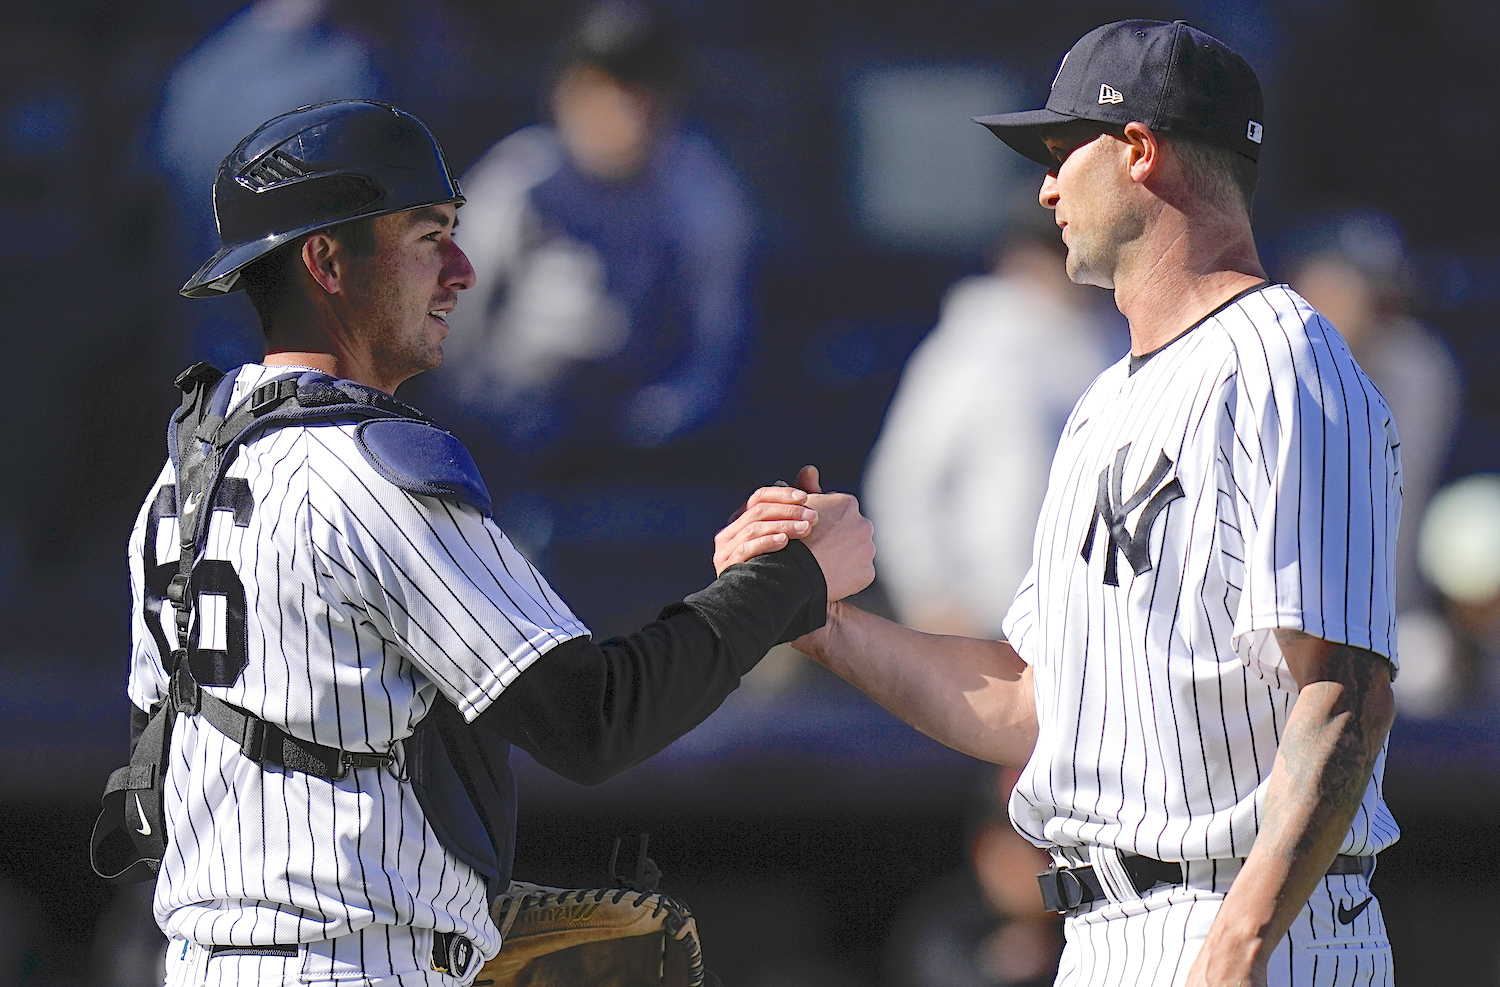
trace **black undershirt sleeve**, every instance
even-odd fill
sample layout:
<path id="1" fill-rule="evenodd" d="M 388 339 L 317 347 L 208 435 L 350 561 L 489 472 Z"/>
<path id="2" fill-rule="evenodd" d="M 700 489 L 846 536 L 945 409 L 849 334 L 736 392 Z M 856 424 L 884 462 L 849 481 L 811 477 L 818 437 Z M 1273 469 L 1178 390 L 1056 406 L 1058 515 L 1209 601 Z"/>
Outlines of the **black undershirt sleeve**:
<path id="1" fill-rule="evenodd" d="M 711 714 L 771 647 L 815 630 L 826 620 L 826 583 L 815 558 L 799 540 L 786 548 L 732 567 L 707 588 L 663 609 L 657 619 L 636 632 L 597 643 L 583 637 L 558 645 L 526 669 L 475 721 L 476 728 L 491 730 L 528 752 L 539 762 L 571 780 L 596 785 L 654 755 Z"/>

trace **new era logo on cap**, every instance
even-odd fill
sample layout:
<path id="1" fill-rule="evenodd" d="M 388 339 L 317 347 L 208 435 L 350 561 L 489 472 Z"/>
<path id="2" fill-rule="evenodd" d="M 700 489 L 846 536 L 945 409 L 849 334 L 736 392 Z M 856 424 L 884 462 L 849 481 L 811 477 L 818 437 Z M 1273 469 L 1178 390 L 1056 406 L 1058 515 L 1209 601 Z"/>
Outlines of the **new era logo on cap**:
<path id="1" fill-rule="evenodd" d="M 1248 122 L 1247 139 L 1257 144 L 1261 144 L 1263 129 L 1262 124 L 1256 121 L 1252 120 Z"/>
<path id="2" fill-rule="evenodd" d="M 1115 104 L 1122 103 L 1124 98 L 1122 93 L 1107 84 L 1101 84 L 1098 99 L 1098 104 Z"/>

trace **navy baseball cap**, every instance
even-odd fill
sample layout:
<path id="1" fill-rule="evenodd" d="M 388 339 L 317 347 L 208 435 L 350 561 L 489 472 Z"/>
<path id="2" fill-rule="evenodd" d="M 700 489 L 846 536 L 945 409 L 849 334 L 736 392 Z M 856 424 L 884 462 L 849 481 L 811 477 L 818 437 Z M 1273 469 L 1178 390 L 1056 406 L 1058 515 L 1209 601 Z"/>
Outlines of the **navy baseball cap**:
<path id="1" fill-rule="evenodd" d="M 1021 154 L 1052 169 L 1058 164 L 1040 137 L 1045 128 L 1080 119 L 1121 126 L 1136 120 L 1156 131 L 1191 135 L 1230 149 L 1258 162 L 1263 130 L 1263 100 L 1258 78 L 1245 60 L 1218 40 L 1182 21 L 1126 20 L 1104 25 L 1086 34 L 1064 56 L 1043 109 L 972 118 Z"/>

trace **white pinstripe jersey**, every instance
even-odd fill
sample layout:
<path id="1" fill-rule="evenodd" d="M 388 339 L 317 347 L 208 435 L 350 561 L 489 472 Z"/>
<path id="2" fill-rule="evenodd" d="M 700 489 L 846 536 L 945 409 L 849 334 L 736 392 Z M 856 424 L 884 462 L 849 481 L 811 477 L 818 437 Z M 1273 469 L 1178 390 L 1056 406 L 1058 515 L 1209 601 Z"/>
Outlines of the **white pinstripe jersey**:
<path id="1" fill-rule="evenodd" d="M 1055 458 L 1034 544 L 1033 564 L 1003 624 L 1011 643 L 1032 668 L 1040 729 L 1036 748 L 1011 796 L 1011 816 L 1020 831 L 1042 846 L 1100 845 L 1172 861 L 1245 856 L 1256 837 L 1264 790 L 1296 689 L 1272 632 L 1291 628 L 1395 659 L 1393 559 L 1401 497 L 1399 444 L 1389 410 L 1336 331 L 1289 288 L 1276 284 L 1240 295 L 1134 369 L 1129 357 L 1104 372 L 1077 403 Z M 1396 840 L 1398 830 L 1380 795 L 1384 751 L 1341 853 L 1373 854 Z"/>
<path id="2" fill-rule="evenodd" d="M 231 465 L 210 523 L 206 559 L 231 562 L 245 593 L 245 669 L 233 685 L 208 691 L 309 741 L 356 752 L 384 752 L 407 736 L 441 691 L 472 721 L 539 655 L 587 630 L 494 524 L 469 507 L 405 492 L 377 474 L 354 445 L 353 425 L 285 426 L 248 442 Z M 373 924 L 408 925 L 468 935 L 486 956 L 499 948 L 499 934 L 488 917 L 483 880 L 443 850 L 409 787 L 383 768 L 356 769 L 339 782 L 259 766 L 239 754 L 239 745 L 198 717 L 178 717 L 164 796 L 170 841 L 156 887 L 155 914 L 166 934 L 201 942 L 241 945 L 283 944 L 332 938 Z M 128 551 L 135 612 L 129 698 L 144 710 L 166 694 L 160 642 L 175 641 L 170 604 L 150 614 L 149 567 L 177 568 L 177 522 L 160 491 L 175 481 L 169 461 L 139 516 Z M 238 634 L 226 619 L 225 596 L 203 594 L 195 607 L 204 646 L 235 651 Z M 288 370 L 249 365 L 239 371 L 232 400 L 236 405 L 261 383 Z"/>

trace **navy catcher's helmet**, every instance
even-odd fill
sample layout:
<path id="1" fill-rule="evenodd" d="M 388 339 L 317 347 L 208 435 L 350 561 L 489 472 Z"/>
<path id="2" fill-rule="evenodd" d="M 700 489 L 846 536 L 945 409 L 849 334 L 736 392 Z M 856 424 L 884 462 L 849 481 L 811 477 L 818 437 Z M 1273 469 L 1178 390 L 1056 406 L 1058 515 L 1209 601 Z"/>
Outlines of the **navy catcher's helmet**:
<path id="1" fill-rule="evenodd" d="M 222 248 L 181 288 L 181 295 L 194 298 L 212 297 L 239 289 L 242 269 L 279 247 L 304 235 L 351 220 L 390 214 L 426 205 L 465 202 L 457 183 L 450 173 L 438 143 L 418 119 L 388 104 L 362 100 L 340 100 L 304 107 L 271 119 L 245 138 L 220 164 L 212 194 Z"/>

